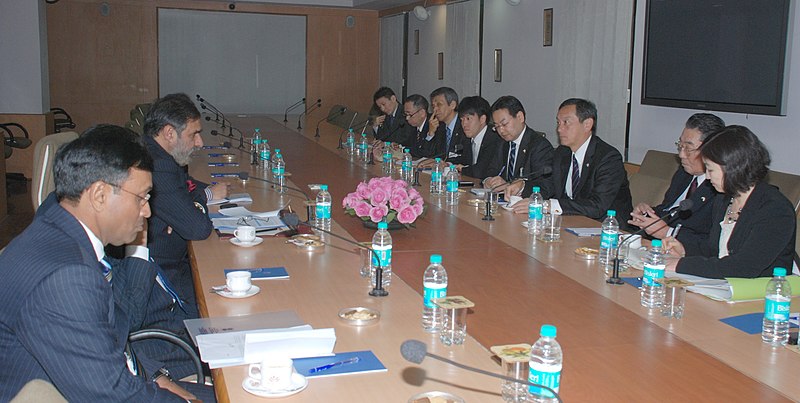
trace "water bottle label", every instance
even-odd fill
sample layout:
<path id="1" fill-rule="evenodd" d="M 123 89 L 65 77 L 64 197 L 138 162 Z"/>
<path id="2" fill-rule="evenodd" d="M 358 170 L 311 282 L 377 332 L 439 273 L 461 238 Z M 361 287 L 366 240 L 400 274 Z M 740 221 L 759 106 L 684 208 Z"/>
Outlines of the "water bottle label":
<path id="1" fill-rule="evenodd" d="M 528 381 L 534 383 L 546 386 L 558 392 L 560 383 L 561 366 L 553 366 L 531 363 L 529 371 L 529 377 Z M 529 392 L 535 396 L 541 396 L 549 398 L 555 398 L 554 394 L 547 390 L 541 387 L 529 386 Z"/>
<path id="2" fill-rule="evenodd" d="M 410 161 L 403 161 L 402 164 L 402 170 L 405 171 L 411 171 L 412 169 L 412 162 Z"/>
<path id="3" fill-rule="evenodd" d="M 359 143 L 359 148 L 362 152 L 366 152 L 368 148 L 368 145 L 364 143 L 360 144 Z"/>
<path id="4" fill-rule="evenodd" d="M 319 204 L 319 202 L 316 206 L 316 217 L 320 219 L 330 219 L 331 217 L 331 208 L 330 204 Z"/>
<path id="5" fill-rule="evenodd" d="M 541 220 L 543 218 L 542 207 L 541 205 L 529 205 L 528 216 L 529 219 Z"/>
<path id="6" fill-rule="evenodd" d="M 285 168 L 281 167 L 274 169 L 276 175 L 281 176 L 283 176 L 285 172 Z"/>
<path id="7" fill-rule="evenodd" d="M 268 161 L 270 158 L 270 152 L 266 151 L 261 151 L 260 154 L 260 158 L 263 160 Z"/>
<path id="8" fill-rule="evenodd" d="M 600 243 L 601 248 L 611 249 L 615 249 L 617 245 L 618 238 L 615 232 L 606 231 L 602 231 Z"/>
<path id="9" fill-rule="evenodd" d="M 642 281 L 643 285 L 659 287 L 662 285 L 654 281 L 660 279 L 664 277 L 665 269 L 665 265 L 656 265 L 644 264 L 644 272 Z"/>
<path id="10" fill-rule="evenodd" d="M 386 165 L 387 164 L 391 161 L 392 157 L 392 154 L 390 153 L 384 153 L 383 157 L 383 161 Z"/>
<path id="11" fill-rule="evenodd" d="M 780 301 L 776 300 L 772 297 L 767 297 L 765 304 L 765 318 L 772 321 L 780 322 L 784 322 L 789 320 L 790 309 L 790 305 L 791 301 L 787 299 L 786 301 Z"/>
<path id="12" fill-rule="evenodd" d="M 447 191 L 450 192 L 458 192 L 458 188 L 459 182 L 457 181 L 448 180 L 446 185 L 447 187 Z"/>
<path id="13" fill-rule="evenodd" d="M 384 268 L 390 267 L 391 263 L 391 257 L 392 251 L 391 246 L 385 247 L 381 247 L 373 245 L 374 252 L 372 262 L 373 266 Z"/>
<path id="14" fill-rule="evenodd" d="M 436 308 L 436 305 L 430 301 L 437 298 L 442 298 L 446 297 L 447 293 L 447 284 L 433 284 L 430 286 L 424 286 L 424 303 L 425 307 L 430 308 Z"/>

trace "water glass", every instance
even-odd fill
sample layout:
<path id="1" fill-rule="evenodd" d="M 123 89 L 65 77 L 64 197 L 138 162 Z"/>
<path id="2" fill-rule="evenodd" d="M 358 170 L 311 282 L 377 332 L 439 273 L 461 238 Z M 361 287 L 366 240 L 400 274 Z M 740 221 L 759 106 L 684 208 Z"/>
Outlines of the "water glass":
<path id="1" fill-rule="evenodd" d="M 560 240 L 561 227 L 562 223 L 562 216 L 558 214 L 544 214 L 543 217 L 543 226 L 540 237 L 540 240 L 544 242 L 556 242 Z"/>
<path id="2" fill-rule="evenodd" d="M 686 288 L 682 286 L 661 286 L 664 287 L 665 294 L 664 299 L 661 305 L 661 315 L 665 317 L 680 319 L 683 316 L 685 304 Z"/>
<path id="3" fill-rule="evenodd" d="M 528 401 L 528 388 L 526 385 L 514 382 L 504 380 L 502 383 L 501 390 L 502 397 L 505 402 L 521 403 Z M 529 362 L 525 361 L 519 362 L 520 361 L 514 362 L 504 361 L 505 375 L 509 377 L 521 380 L 527 380 L 529 373 Z"/>
<path id="4" fill-rule="evenodd" d="M 360 272 L 361 277 L 369 278 L 371 273 L 372 255 L 372 251 L 368 249 L 364 248 L 360 248 L 361 263 Z M 361 244 L 367 247 L 371 247 L 371 242 L 362 242 Z"/>
<path id="5" fill-rule="evenodd" d="M 466 324 L 468 308 L 453 308 L 444 310 L 444 317 L 442 329 L 440 333 L 440 341 L 446 345 L 461 345 L 464 343 L 466 335 Z"/>

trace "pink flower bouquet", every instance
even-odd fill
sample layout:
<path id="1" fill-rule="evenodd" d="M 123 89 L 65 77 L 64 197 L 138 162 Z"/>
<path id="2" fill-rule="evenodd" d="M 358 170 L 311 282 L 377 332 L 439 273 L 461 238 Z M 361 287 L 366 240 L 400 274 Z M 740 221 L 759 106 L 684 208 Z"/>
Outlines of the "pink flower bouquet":
<path id="1" fill-rule="evenodd" d="M 362 182 L 357 186 L 356 191 L 348 194 L 343 201 L 343 207 L 348 214 L 358 217 L 365 221 L 370 221 L 377 223 L 384 220 L 389 223 L 395 220 L 404 225 L 412 224 L 424 211 L 424 201 L 418 191 L 402 180 L 396 180 L 389 177 L 370 178 L 369 182 Z"/>

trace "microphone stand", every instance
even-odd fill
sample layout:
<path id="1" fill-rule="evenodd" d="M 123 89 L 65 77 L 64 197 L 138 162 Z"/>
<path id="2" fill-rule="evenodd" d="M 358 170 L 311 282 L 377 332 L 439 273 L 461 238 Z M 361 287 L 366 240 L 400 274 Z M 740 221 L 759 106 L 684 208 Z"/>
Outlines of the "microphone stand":
<path id="1" fill-rule="evenodd" d="M 345 132 L 351 130 L 352 128 L 353 123 L 358 115 L 358 112 L 355 112 L 347 128 L 342 130 L 339 135 L 338 140 L 338 145 L 337 149 L 343 149 L 343 145 L 342 136 Z M 341 113 L 344 114 L 344 112 Z"/>
<path id="2" fill-rule="evenodd" d="M 327 230 L 318 227 L 307 222 L 299 222 L 299 218 L 297 218 L 297 224 L 290 220 L 293 223 L 286 222 L 290 227 L 294 224 L 298 225 L 300 224 L 305 225 L 311 228 L 330 235 L 346 242 L 359 248 L 371 251 L 374 257 L 376 255 L 376 251 L 371 247 L 358 243 Z M 375 283 L 372 290 L 369 293 L 370 296 L 379 297 L 384 297 L 389 295 L 388 291 L 384 289 L 382 284 L 383 268 L 380 259 L 378 258 L 373 260 L 377 262 L 376 271 Z M 283 218 L 286 218 L 290 215 L 287 215 Z"/>
<path id="3" fill-rule="evenodd" d="M 301 123 L 301 119 L 303 115 L 309 115 L 307 114 L 317 108 L 321 107 L 321 99 L 318 99 L 317 102 L 310 107 L 305 109 L 298 117 L 298 123 L 297 130 L 303 129 L 302 128 Z"/>
<path id="4" fill-rule="evenodd" d="M 625 283 L 619 276 L 619 265 L 620 261 L 619 256 L 621 246 L 629 240 L 635 235 L 642 234 L 645 230 L 662 221 L 667 225 L 676 217 L 679 212 L 684 211 L 691 210 L 693 203 L 691 199 L 683 199 L 677 208 L 672 209 L 665 214 L 659 217 L 659 219 L 636 231 L 628 235 L 617 245 L 613 262 L 612 276 L 607 279 L 606 283 L 614 285 L 620 285 Z"/>
<path id="5" fill-rule="evenodd" d="M 337 113 L 337 112 L 330 113 L 330 114 L 324 118 L 319 120 L 316 126 L 315 134 L 315 138 L 319 138 L 320 136 L 319 125 L 324 121 L 330 122 L 330 121 Z M 342 107 L 339 111 L 338 113 L 343 115 L 347 111 L 347 107 Z"/>
<path id="6" fill-rule="evenodd" d="M 284 119 L 284 123 L 288 123 L 288 111 L 290 111 L 302 104 L 305 104 L 306 98 L 304 97 L 299 101 L 291 105 L 285 110 Z"/>

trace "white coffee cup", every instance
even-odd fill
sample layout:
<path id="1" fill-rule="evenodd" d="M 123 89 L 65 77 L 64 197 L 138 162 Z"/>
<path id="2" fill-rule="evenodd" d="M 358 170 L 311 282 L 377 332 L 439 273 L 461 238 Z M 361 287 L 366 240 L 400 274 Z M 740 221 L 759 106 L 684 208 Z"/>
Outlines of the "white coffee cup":
<path id="1" fill-rule="evenodd" d="M 234 235 L 238 241 L 245 243 L 249 243 L 254 241 L 256 237 L 256 228 L 252 226 L 238 226 L 236 230 L 234 231 Z"/>
<path id="2" fill-rule="evenodd" d="M 251 273 L 247 271 L 234 271 L 226 274 L 226 284 L 229 291 L 234 295 L 244 295 L 251 289 L 252 285 L 251 277 Z"/>
<path id="3" fill-rule="evenodd" d="M 260 383 L 260 388 L 271 391 L 287 390 L 291 385 L 292 380 L 291 378 L 294 371 L 293 363 L 292 359 L 282 356 L 269 356 L 263 359 L 261 363 L 251 364 L 248 369 L 248 373 L 249 377 Z"/>

